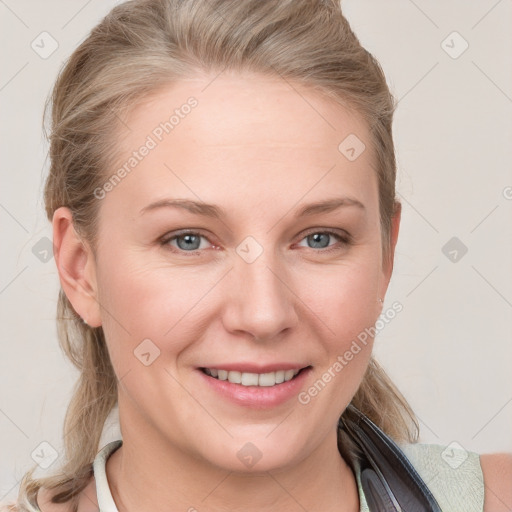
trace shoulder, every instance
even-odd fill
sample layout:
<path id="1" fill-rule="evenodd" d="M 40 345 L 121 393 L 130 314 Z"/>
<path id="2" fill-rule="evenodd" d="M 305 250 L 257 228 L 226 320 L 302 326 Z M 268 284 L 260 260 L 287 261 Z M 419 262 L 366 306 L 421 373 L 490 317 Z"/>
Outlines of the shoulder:
<path id="1" fill-rule="evenodd" d="M 467 512 L 482 512 L 484 504 L 484 483 L 482 469 L 480 463 L 480 457 L 477 453 L 465 450 L 460 444 L 454 442 L 447 445 L 420 443 L 400 443 L 399 446 L 411 463 L 414 468 L 425 483 L 443 511 L 459 510 Z"/>
<path id="2" fill-rule="evenodd" d="M 490 454 L 484 454 L 480 455 L 481 466 L 484 478 L 485 490 L 484 512 L 508 512 L 512 511 L 512 453 L 494 453 Z"/>

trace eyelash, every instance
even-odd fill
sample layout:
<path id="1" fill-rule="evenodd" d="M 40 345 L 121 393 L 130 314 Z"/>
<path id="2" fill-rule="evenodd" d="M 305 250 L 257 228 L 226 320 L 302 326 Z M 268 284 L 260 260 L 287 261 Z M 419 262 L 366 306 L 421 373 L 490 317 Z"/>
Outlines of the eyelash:
<path id="1" fill-rule="evenodd" d="M 342 245 L 338 246 L 335 244 L 326 248 L 315 249 L 310 247 L 313 251 L 325 254 L 340 250 L 347 246 L 351 245 L 353 243 L 352 236 L 348 233 L 341 234 L 335 231 L 327 229 L 325 230 L 320 230 L 316 229 L 305 233 L 300 241 L 301 241 L 313 234 L 327 234 L 337 238 Z M 206 236 L 197 231 L 190 230 L 186 230 L 171 234 L 173 236 L 165 235 L 160 241 L 160 245 L 174 252 L 177 252 L 181 254 L 186 254 L 197 255 L 203 251 L 203 249 L 199 249 L 191 251 L 186 251 L 169 245 L 170 242 L 188 234 L 199 236 L 207 240 L 211 243 Z"/>

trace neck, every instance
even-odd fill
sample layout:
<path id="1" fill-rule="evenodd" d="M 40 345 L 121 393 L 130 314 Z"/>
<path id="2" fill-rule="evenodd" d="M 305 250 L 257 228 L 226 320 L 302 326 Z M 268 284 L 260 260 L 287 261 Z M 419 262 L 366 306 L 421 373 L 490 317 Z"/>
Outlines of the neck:
<path id="1" fill-rule="evenodd" d="M 359 501 L 356 481 L 353 472 L 340 454 L 337 447 L 337 434 L 335 430 L 312 452 L 291 467 L 256 473 L 238 473 L 214 466 L 207 461 L 197 459 L 154 432 L 140 430 L 141 426 L 131 421 L 128 428 L 123 427 L 123 445 L 107 459 L 106 469 L 110 490 L 120 512 L 147 510 L 172 512 L 177 511 L 200 512 L 269 512 L 278 510 L 282 512 L 295 512 L 299 510 L 322 510 L 328 512 L 359 512 Z"/>

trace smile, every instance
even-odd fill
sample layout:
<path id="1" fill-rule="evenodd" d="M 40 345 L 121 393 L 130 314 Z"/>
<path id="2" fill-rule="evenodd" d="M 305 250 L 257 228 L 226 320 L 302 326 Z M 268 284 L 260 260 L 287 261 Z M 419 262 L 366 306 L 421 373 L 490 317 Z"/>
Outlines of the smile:
<path id="1" fill-rule="evenodd" d="M 229 371 L 220 369 L 208 368 L 200 368 L 204 373 L 209 376 L 222 381 L 228 381 L 234 384 L 240 384 L 243 386 L 248 386 L 271 387 L 291 380 L 298 375 L 302 369 L 279 370 L 277 371 L 265 373 L 254 373 L 235 371 Z"/>

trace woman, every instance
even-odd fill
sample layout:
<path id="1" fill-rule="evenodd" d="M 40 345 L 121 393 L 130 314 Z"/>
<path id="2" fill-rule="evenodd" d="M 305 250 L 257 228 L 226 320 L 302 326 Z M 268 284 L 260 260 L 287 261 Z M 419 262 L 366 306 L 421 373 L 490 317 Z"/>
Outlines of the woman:
<path id="1" fill-rule="evenodd" d="M 399 303 L 384 309 L 400 222 L 400 204 L 395 198 L 395 160 L 391 128 L 394 104 L 378 62 L 361 47 L 335 1 L 303 0 L 137 0 L 117 6 L 76 50 L 57 80 L 52 98 L 51 169 L 45 188 L 46 209 L 54 230 L 55 257 L 62 287 L 58 313 L 61 345 L 82 373 L 65 421 L 66 462 L 58 475 L 38 481 L 26 474 L 15 510 L 63 511 L 208 510 L 465 510 L 510 510 L 512 464 L 510 455 L 480 455 L 451 448 L 448 457 L 464 459 L 460 466 L 449 465 L 444 447 L 418 444 L 418 424 L 410 407 L 371 355 L 377 320 L 401 309 Z M 123 441 L 98 446 L 106 417 L 117 403 Z"/>

